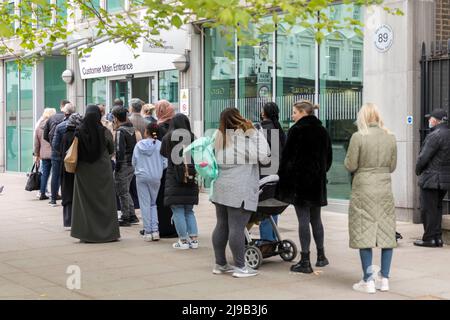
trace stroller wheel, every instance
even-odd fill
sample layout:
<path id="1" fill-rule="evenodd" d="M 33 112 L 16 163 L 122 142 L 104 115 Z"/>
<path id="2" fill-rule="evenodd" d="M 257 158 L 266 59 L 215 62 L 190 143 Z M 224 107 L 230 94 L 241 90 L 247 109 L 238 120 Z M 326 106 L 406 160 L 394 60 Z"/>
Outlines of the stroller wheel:
<path id="1" fill-rule="evenodd" d="M 261 252 L 258 247 L 252 246 L 247 246 L 245 250 L 245 262 L 247 266 L 253 269 L 258 269 L 259 267 L 262 263 L 263 257 Z"/>
<path id="2" fill-rule="evenodd" d="M 297 248 L 295 244 L 295 243 L 290 240 L 283 240 L 281 243 L 280 253 L 280 257 L 285 261 L 290 261 L 294 260 L 297 255 Z"/>

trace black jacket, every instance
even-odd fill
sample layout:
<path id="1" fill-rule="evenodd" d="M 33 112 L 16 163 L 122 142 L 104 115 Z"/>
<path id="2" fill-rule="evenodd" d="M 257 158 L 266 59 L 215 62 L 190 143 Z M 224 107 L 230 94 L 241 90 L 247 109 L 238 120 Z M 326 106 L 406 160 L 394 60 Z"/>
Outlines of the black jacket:
<path id="1" fill-rule="evenodd" d="M 284 148 L 286 141 L 286 135 L 282 132 L 278 132 L 279 143 L 277 148 L 274 146 L 272 146 L 272 131 L 277 129 L 274 124 L 271 120 L 265 120 L 260 123 L 261 129 L 265 130 L 263 131 L 269 146 L 271 149 L 271 161 L 270 165 L 264 166 L 260 164 L 261 178 L 265 176 L 265 171 L 267 170 L 261 168 L 270 168 L 266 174 L 276 174 L 279 168 L 280 158 L 281 153 Z M 276 137 L 276 135 L 273 136 Z"/>
<path id="2" fill-rule="evenodd" d="M 428 134 L 423 143 L 416 165 L 416 175 L 420 176 L 418 183 L 421 188 L 426 189 L 433 189 L 450 190 L 450 130 L 447 123 L 442 123 L 431 129 L 431 133 Z"/>
<path id="3" fill-rule="evenodd" d="M 75 174 L 67 172 L 64 166 L 64 162 L 62 162 L 61 169 L 61 186 L 62 204 L 63 206 L 71 204 L 73 199 L 74 180 Z M 75 137 L 75 127 L 67 127 L 66 131 L 63 136 L 59 152 L 61 153 L 63 160 L 67 154 L 67 152 L 72 144 Z"/>
<path id="4" fill-rule="evenodd" d="M 179 205 L 197 205 L 199 201 L 199 189 L 197 184 L 195 183 L 186 184 L 180 181 L 181 180 L 181 176 L 180 172 L 184 172 L 184 160 L 182 164 L 174 164 L 171 156 L 173 148 L 179 143 L 176 141 L 172 141 L 171 130 L 163 137 L 160 154 L 168 159 L 168 165 L 164 189 L 164 206 Z M 184 123 L 177 123 L 177 120 L 181 122 L 184 120 L 177 117 L 172 120 L 176 128 L 174 129 L 183 128 Z M 195 172 L 195 168 L 193 168 L 193 162 L 191 158 L 191 164 L 189 164 L 189 172 Z M 194 137 L 191 133 L 191 141 L 193 141 Z M 182 150 L 180 150 L 180 156 L 182 156 Z"/>
<path id="5" fill-rule="evenodd" d="M 116 164 L 115 169 L 116 172 L 120 170 L 123 165 L 127 165 L 132 166 L 132 157 L 135 146 L 137 142 L 135 130 L 132 124 L 128 122 L 122 125 L 116 130 L 115 143 Z"/>
<path id="6" fill-rule="evenodd" d="M 288 133 L 286 144 L 281 157 L 280 167 L 278 173 L 280 180 L 277 189 L 277 198 L 282 201 L 299 206 L 319 207 L 327 205 L 327 190 L 326 186 L 327 182 L 326 173 L 330 169 L 332 162 L 332 149 L 330 136 L 319 119 L 314 116 L 305 116 L 292 126 Z"/>
<path id="7" fill-rule="evenodd" d="M 53 135 L 54 137 L 56 126 L 60 123 L 66 118 L 64 114 L 65 113 L 58 113 L 49 118 L 49 119 L 46 124 L 44 129 L 43 138 L 52 145 Z"/>

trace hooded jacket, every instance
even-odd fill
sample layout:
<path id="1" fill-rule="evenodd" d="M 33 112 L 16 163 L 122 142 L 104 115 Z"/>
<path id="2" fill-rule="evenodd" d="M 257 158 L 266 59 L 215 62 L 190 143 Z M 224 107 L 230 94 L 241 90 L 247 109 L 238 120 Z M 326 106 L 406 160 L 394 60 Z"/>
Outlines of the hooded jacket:
<path id="1" fill-rule="evenodd" d="M 167 166 L 167 159 L 160 154 L 161 144 L 160 140 L 152 139 L 143 139 L 137 143 L 134 149 L 132 160 L 132 164 L 135 169 L 135 173 L 136 177 L 150 179 L 154 181 L 160 181 L 164 170 Z"/>
<path id="2" fill-rule="evenodd" d="M 136 145 L 137 141 L 135 129 L 131 123 L 128 122 L 123 124 L 116 130 L 115 143 L 116 166 L 115 169 L 116 172 L 120 170 L 122 166 L 132 166 L 132 161 L 133 151 Z"/>

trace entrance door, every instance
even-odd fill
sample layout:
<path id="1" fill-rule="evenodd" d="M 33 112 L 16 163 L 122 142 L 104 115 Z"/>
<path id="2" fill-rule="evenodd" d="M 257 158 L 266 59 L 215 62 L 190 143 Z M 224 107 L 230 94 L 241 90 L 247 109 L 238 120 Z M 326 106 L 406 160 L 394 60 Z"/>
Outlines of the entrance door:
<path id="1" fill-rule="evenodd" d="M 149 102 L 149 84 L 150 78 L 148 77 L 144 77 L 142 78 L 133 78 L 131 82 L 132 82 L 132 98 L 138 98 L 147 103 Z"/>
<path id="2" fill-rule="evenodd" d="M 124 103 L 124 106 L 127 107 L 128 105 L 128 99 L 129 91 L 128 80 L 124 79 L 122 80 L 115 80 L 111 81 L 111 93 L 112 91 L 111 100 L 111 106 L 113 103 L 114 99 L 120 98 Z"/>

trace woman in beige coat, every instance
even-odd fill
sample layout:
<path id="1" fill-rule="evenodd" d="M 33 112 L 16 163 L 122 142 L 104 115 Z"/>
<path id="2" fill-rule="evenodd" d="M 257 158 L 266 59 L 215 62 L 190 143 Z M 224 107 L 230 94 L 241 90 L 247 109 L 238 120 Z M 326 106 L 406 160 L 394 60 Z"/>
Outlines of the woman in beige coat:
<path id="1" fill-rule="evenodd" d="M 349 214 L 350 248 L 360 249 L 360 254 L 364 276 L 363 280 L 353 286 L 355 290 L 368 293 L 375 293 L 377 289 L 388 292 L 389 288 L 388 279 L 393 250 L 396 245 L 395 220 L 395 207 L 391 184 L 391 173 L 396 169 L 397 156 L 396 137 L 385 128 L 376 105 L 369 103 L 363 106 L 358 114 L 357 121 L 358 131 L 352 136 L 345 161 L 345 167 L 353 174 Z M 382 248 L 381 273 L 373 275 L 372 260 L 372 250 L 375 246 Z"/>

